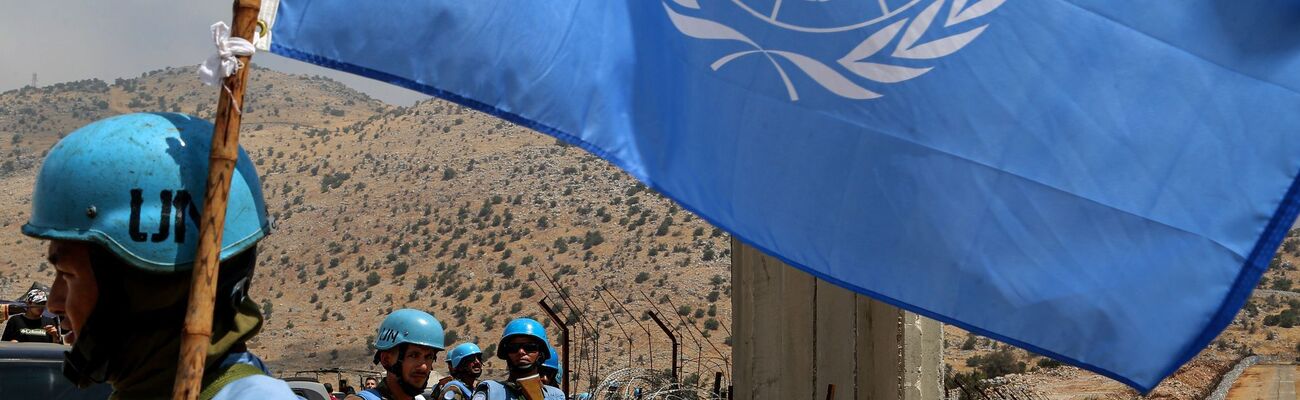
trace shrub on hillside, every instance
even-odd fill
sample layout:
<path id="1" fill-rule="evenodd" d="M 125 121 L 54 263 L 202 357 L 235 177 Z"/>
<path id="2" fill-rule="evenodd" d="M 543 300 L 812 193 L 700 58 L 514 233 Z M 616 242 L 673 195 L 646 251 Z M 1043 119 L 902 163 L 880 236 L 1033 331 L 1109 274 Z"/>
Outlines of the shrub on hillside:
<path id="1" fill-rule="evenodd" d="M 985 379 L 997 377 L 1013 373 L 1023 373 L 1026 369 L 1026 363 L 1017 361 L 1013 351 L 1005 348 L 986 355 L 970 357 L 967 361 L 967 366 L 974 368 L 982 374 Z"/>
<path id="2" fill-rule="evenodd" d="M 586 250 L 598 245 L 604 242 L 604 238 L 599 231 L 592 230 L 587 232 L 584 238 L 583 245 L 583 249 Z"/>
<path id="3" fill-rule="evenodd" d="M 974 350 L 977 343 L 977 337 L 973 334 L 968 334 L 966 339 L 959 348 L 962 350 Z"/>
<path id="4" fill-rule="evenodd" d="M 1300 310 L 1298 310 L 1294 307 L 1290 307 L 1278 314 L 1266 316 L 1263 322 L 1265 326 L 1279 326 L 1283 328 L 1290 328 L 1294 326 L 1300 325 Z"/>
<path id="5" fill-rule="evenodd" d="M 1055 368 L 1062 366 L 1063 364 L 1062 362 L 1049 358 L 1044 357 L 1037 362 L 1037 366 L 1044 369 Z"/>
<path id="6" fill-rule="evenodd" d="M 1280 277 L 1272 282 L 1272 289 L 1282 291 L 1290 291 L 1293 285 L 1293 281 L 1290 279 L 1284 277 Z"/>
<path id="7" fill-rule="evenodd" d="M 497 267 L 497 272 L 507 278 L 510 278 L 514 276 L 516 267 L 505 262 L 500 262 Z"/>

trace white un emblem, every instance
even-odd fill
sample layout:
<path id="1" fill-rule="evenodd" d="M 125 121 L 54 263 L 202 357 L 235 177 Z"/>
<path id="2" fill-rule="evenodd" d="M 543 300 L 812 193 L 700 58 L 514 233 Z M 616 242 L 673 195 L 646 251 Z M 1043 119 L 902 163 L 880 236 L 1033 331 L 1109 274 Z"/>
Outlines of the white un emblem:
<path id="1" fill-rule="evenodd" d="M 906 81 L 928 73 L 934 67 L 917 65 L 953 54 L 978 37 L 988 25 L 965 27 L 958 24 L 982 17 L 1002 5 L 1006 0 L 713 0 L 705 3 L 712 7 L 733 7 L 769 25 L 797 34 L 856 35 L 834 60 L 805 54 L 796 49 L 768 47 L 725 23 L 698 15 L 703 9 L 698 0 L 665 0 L 663 5 L 673 25 L 684 35 L 697 39 L 745 42 L 750 49 L 722 55 L 709 66 L 716 72 L 732 61 L 745 57 L 761 57 L 767 59 L 784 85 L 791 102 L 799 99 L 798 91 L 790 78 L 792 66 L 832 93 L 849 99 L 873 99 L 883 95 L 864 86 L 878 86 Z"/>

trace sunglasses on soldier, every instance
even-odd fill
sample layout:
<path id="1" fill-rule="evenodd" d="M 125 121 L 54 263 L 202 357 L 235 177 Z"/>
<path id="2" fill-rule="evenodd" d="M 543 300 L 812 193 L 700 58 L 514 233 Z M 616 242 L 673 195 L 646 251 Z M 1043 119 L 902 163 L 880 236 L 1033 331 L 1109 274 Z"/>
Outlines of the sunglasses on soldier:
<path id="1" fill-rule="evenodd" d="M 532 342 L 526 342 L 524 343 L 508 343 L 503 346 L 503 350 L 504 350 L 506 354 L 513 353 L 519 350 L 519 349 L 523 349 L 526 353 L 533 353 L 541 351 L 541 347 L 539 344 Z"/>

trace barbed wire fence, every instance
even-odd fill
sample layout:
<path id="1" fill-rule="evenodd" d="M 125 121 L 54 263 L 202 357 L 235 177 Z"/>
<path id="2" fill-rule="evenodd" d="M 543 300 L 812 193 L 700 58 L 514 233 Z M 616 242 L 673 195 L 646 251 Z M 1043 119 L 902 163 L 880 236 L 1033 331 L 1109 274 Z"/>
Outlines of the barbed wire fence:
<path id="1" fill-rule="evenodd" d="M 665 371 L 635 368 L 625 368 L 610 373 L 598 384 L 591 393 L 593 400 L 722 400 L 726 397 L 707 388 L 694 384 L 687 384 L 675 381 L 671 375 Z"/>

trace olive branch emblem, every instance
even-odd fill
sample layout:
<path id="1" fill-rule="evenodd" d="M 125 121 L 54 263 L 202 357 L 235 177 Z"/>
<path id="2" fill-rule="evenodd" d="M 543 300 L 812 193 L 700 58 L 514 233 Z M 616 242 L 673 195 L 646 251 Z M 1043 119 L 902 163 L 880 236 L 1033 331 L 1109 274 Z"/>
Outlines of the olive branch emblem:
<path id="1" fill-rule="evenodd" d="M 954 0 L 942 24 L 934 24 L 947 0 L 935 0 L 914 16 L 896 21 L 872 33 L 833 63 L 853 75 L 882 84 L 893 84 L 916 78 L 930 71 L 934 67 L 913 67 L 894 64 L 890 60 L 934 60 L 953 54 L 973 41 L 987 28 L 987 24 L 922 43 L 920 39 L 932 29 L 942 29 L 982 17 L 1004 4 L 1006 0 L 982 0 L 967 6 L 968 0 Z M 863 87 L 835 68 L 819 60 L 793 51 L 768 49 L 730 26 L 708 19 L 685 15 L 664 1 L 663 5 L 673 25 L 684 35 L 698 39 L 739 41 L 749 45 L 752 49 L 728 54 L 714 61 L 709 67 L 716 72 L 732 61 L 750 55 L 761 55 L 768 60 L 782 80 L 791 101 L 799 101 L 799 95 L 785 67 L 777 59 L 784 59 L 828 91 L 845 98 L 860 100 L 879 98 L 882 94 Z M 697 0 L 672 0 L 681 8 L 701 10 Z"/>

